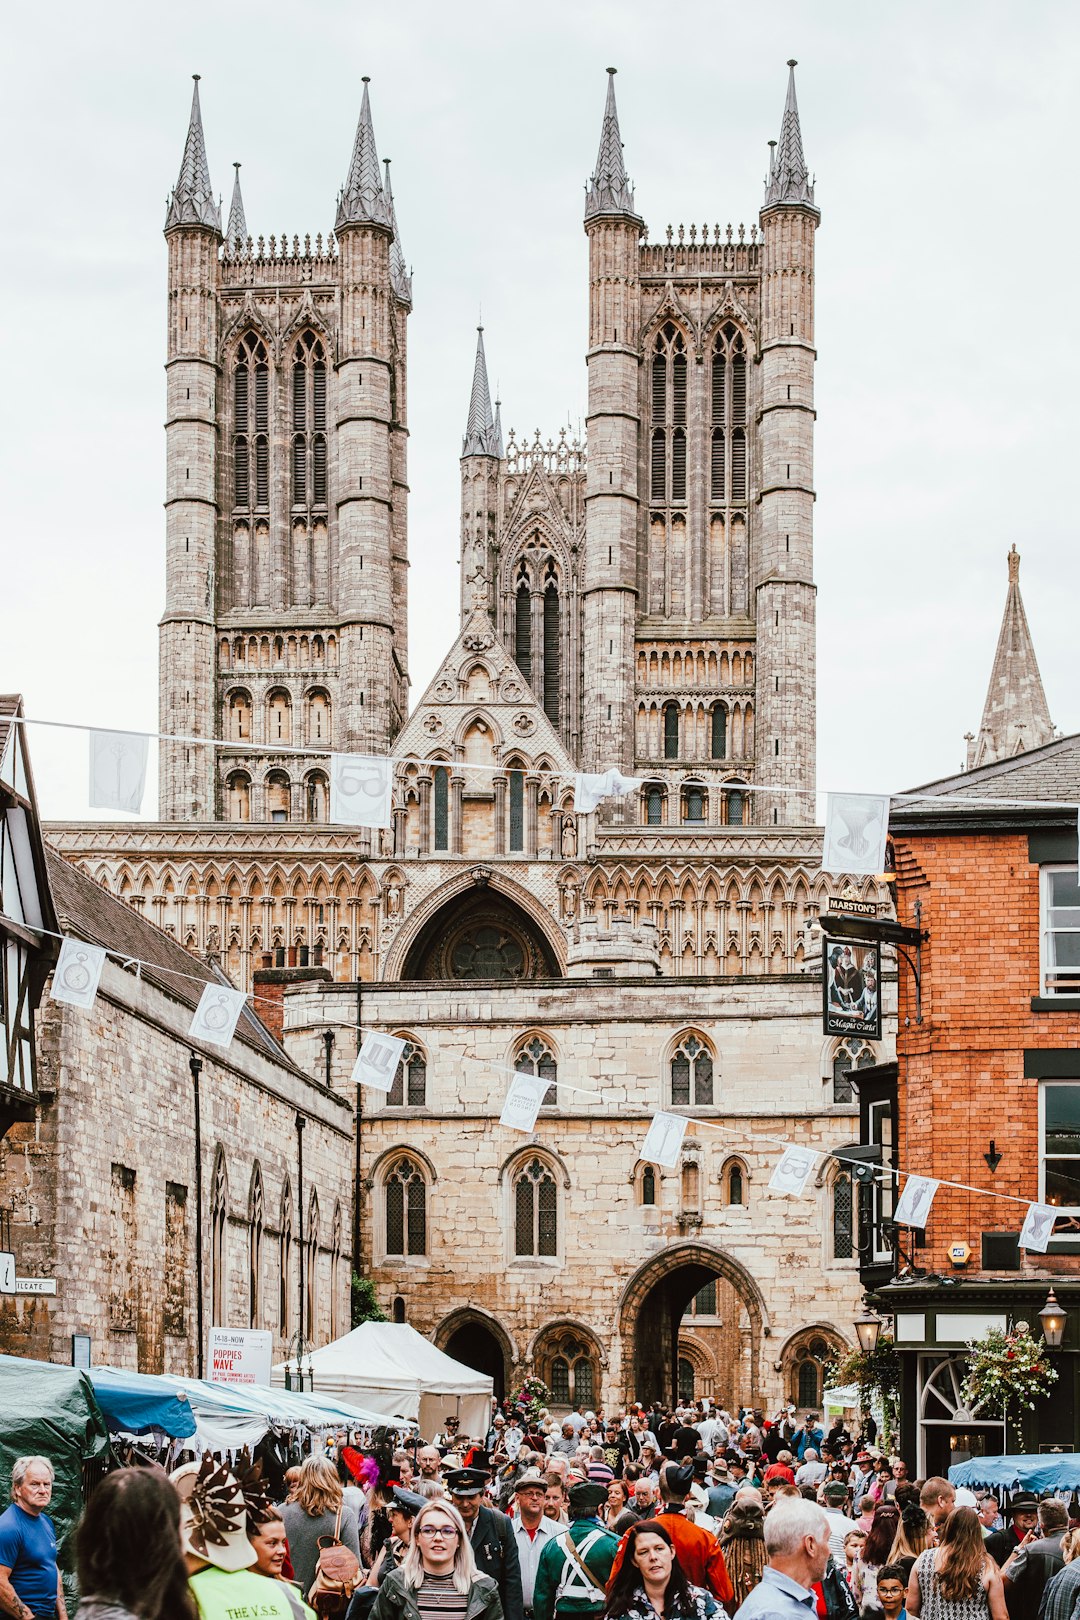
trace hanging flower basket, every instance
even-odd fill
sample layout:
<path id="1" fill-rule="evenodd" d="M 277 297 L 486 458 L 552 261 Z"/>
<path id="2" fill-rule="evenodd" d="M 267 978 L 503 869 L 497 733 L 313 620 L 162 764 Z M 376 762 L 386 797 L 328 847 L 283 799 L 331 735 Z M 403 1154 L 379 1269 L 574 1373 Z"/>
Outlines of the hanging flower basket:
<path id="1" fill-rule="evenodd" d="M 507 1413 L 514 1409 L 522 1411 L 527 1419 L 537 1420 L 550 1401 L 550 1392 L 542 1380 L 535 1377 L 528 1377 L 523 1380 L 519 1389 L 504 1400 L 503 1405 Z"/>
<path id="2" fill-rule="evenodd" d="M 970 1342 L 967 1347 L 969 1371 L 960 1389 L 965 1406 L 978 1416 L 999 1419 L 1007 1423 L 1011 1415 L 1019 1428 L 1020 1414 L 1026 1410 L 1034 1410 L 1038 1399 L 1046 1395 L 1060 1374 L 1049 1362 L 1044 1339 L 1033 1339 L 1026 1322 L 1018 1322 L 1008 1331 L 992 1328 L 980 1339 Z"/>

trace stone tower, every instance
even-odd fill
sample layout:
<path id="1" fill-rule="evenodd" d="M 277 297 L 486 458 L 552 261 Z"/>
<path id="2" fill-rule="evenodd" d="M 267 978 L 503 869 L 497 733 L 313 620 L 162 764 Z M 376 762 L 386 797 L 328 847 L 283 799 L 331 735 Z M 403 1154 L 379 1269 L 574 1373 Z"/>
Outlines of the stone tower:
<path id="1" fill-rule="evenodd" d="M 1014 543 L 1008 555 L 1009 581 L 1005 608 L 978 736 L 967 734 L 966 769 L 974 769 L 1040 746 L 1053 740 L 1054 732 L 1019 585 L 1020 556 Z"/>
<path id="2" fill-rule="evenodd" d="M 388 177 L 379 164 L 365 79 L 358 128 L 334 229 L 327 237 L 249 236 L 237 167 L 225 239 L 211 189 L 196 86 L 184 157 L 164 228 L 169 251 L 167 594 L 161 629 L 160 710 L 162 732 L 256 744 L 233 752 L 181 743 L 163 745 L 159 813 L 167 820 L 325 821 L 328 808 L 327 750 L 387 752 L 407 709 L 407 613 L 406 328 L 412 299 Z"/>
<path id="3" fill-rule="evenodd" d="M 476 353 L 467 424 L 461 454 L 461 619 L 463 626 L 475 606 L 481 605 L 494 612 L 494 572 L 496 549 L 499 471 L 503 455 L 501 432 L 493 415 L 482 326 L 478 330 Z"/>

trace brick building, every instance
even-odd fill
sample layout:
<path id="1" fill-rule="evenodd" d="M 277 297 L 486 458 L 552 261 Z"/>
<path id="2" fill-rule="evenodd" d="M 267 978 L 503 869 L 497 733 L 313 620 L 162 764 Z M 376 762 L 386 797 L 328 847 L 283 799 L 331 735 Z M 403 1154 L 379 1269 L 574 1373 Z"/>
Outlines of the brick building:
<path id="1" fill-rule="evenodd" d="M 1001 1427 L 961 1408 L 965 1344 L 990 1327 L 1026 1321 L 1035 1333 L 1051 1285 L 1068 1314 L 1057 1383 L 1035 1413 L 1024 1414 L 1025 1449 L 1080 1445 L 1080 893 L 1077 888 L 1077 804 L 1080 800 L 1080 736 L 1061 737 L 1017 753 L 1015 737 L 1051 730 L 1033 651 L 1007 689 L 996 681 L 1004 644 L 1017 651 L 1018 635 L 1002 636 L 986 711 L 1007 715 L 1013 741 L 999 750 L 993 744 L 1011 735 L 1005 724 L 981 727 L 984 764 L 920 789 L 926 800 L 894 805 L 890 821 L 896 864 L 897 920 L 925 931 L 919 1001 L 913 961 L 899 967 L 897 1064 L 876 1066 L 860 1077 L 861 1140 L 884 1142 L 886 1162 L 915 1173 L 964 1184 L 938 1189 L 924 1235 L 891 1225 L 892 1193 L 867 1194 L 861 1273 L 879 1309 L 893 1317 L 903 1368 L 902 1450 L 922 1476 L 970 1454 L 1003 1450 Z M 1047 1254 L 1023 1251 L 1017 1241 L 1030 1200 L 1062 1206 Z M 1018 559 L 1013 552 L 1005 626 L 1019 624 Z"/>

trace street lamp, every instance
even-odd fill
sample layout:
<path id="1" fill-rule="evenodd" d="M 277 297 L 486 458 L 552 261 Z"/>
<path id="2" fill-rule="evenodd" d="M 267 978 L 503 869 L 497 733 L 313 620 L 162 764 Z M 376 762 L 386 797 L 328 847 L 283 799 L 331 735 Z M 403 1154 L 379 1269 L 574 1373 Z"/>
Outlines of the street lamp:
<path id="1" fill-rule="evenodd" d="M 867 1311 L 857 1318 L 853 1324 L 860 1347 L 865 1355 L 872 1355 L 876 1350 L 882 1323 L 881 1319 L 874 1313 Z"/>
<path id="2" fill-rule="evenodd" d="M 1047 1347 L 1056 1349 L 1061 1346 L 1066 1325 L 1066 1313 L 1057 1300 L 1052 1286 L 1042 1310 L 1038 1313 Z"/>

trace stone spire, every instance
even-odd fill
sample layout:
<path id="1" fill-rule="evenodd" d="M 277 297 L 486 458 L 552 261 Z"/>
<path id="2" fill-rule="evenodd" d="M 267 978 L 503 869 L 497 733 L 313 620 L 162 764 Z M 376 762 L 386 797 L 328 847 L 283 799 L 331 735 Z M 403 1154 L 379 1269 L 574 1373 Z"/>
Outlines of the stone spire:
<path id="1" fill-rule="evenodd" d="M 818 211 L 814 204 L 814 189 L 804 157 L 794 77 L 796 59 L 788 59 L 789 79 L 779 142 L 772 154 L 764 204 L 765 208 L 788 204 L 802 205 Z"/>
<path id="2" fill-rule="evenodd" d="M 385 191 L 393 235 L 389 257 L 391 281 L 394 293 L 399 302 L 410 308 L 412 304 L 411 276 L 406 267 L 396 215 L 390 179 L 390 158 L 384 159 L 385 178 Z"/>
<path id="3" fill-rule="evenodd" d="M 233 162 L 235 175 L 226 233 L 226 244 L 235 252 L 242 251 L 248 241 L 248 234 L 240 183 L 240 162 Z"/>
<path id="4" fill-rule="evenodd" d="M 599 148 L 594 172 L 590 179 L 585 206 L 585 221 L 606 215 L 638 217 L 634 205 L 634 194 L 625 167 L 614 89 L 615 68 L 608 68 L 608 87 Z"/>
<path id="5" fill-rule="evenodd" d="M 203 227 L 221 233 L 220 209 L 213 196 L 205 149 L 198 86 L 200 75 L 195 74 L 191 112 L 180 172 L 168 206 L 165 230 L 183 226 Z"/>
<path id="6" fill-rule="evenodd" d="M 375 143 L 368 93 L 369 76 L 364 76 L 362 102 L 348 175 L 339 198 L 335 227 L 338 232 L 351 225 L 371 224 L 392 230 L 391 218 Z"/>
<path id="7" fill-rule="evenodd" d="M 495 410 L 493 431 L 494 447 L 494 454 L 502 459 L 504 455 L 504 449 L 501 416 L 501 401 L 497 399 L 495 403 Z"/>
<path id="8" fill-rule="evenodd" d="M 1002 623 L 978 737 L 968 742 L 968 769 L 988 764 L 1049 743 L 1055 737 L 1019 585 L 1020 555 L 1013 544 L 1008 556 L 1009 583 Z"/>
<path id="9" fill-rule="evenodd" d="M 463 441 L 462 457 L 475 456 L 501 457 L 501 434 L 497 431 L 492 412 L 482 325 L 478 329 L 478 339 L 466 434 Z"/>

